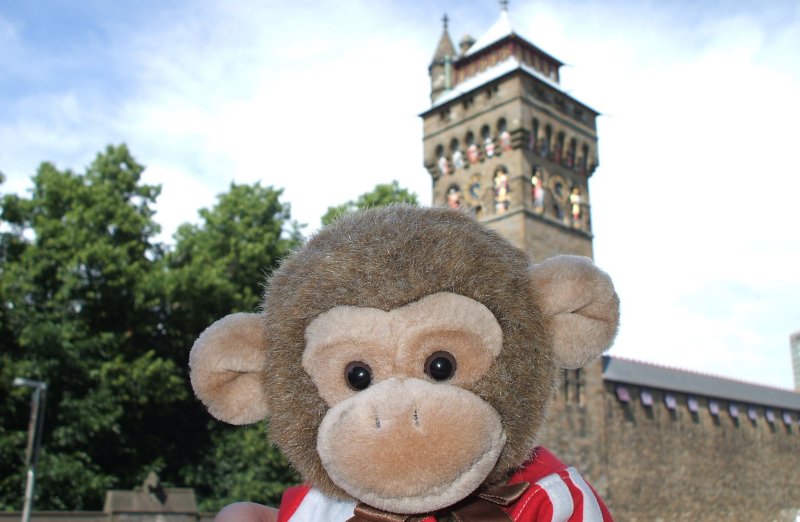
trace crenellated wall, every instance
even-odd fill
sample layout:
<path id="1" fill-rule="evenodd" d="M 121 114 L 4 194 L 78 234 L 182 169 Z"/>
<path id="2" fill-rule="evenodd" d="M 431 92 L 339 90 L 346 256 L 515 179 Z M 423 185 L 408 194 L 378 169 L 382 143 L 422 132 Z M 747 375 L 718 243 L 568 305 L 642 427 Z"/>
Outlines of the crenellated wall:
<path id="1" fill-rule="evenodd" d="M 575 465 L 601 494 L 617 520 L 629 522 L 674 521 L 795 521 L 800 512 L 800 411 L 773 406 L 631 384 L 614 382 L 603 378 L 601 362 L 579 371 L 579 379 L 569 375 L 560 389 L 542 442 L 567 463 Z M 583 388 L 581 399 L 568 391 Z"/>

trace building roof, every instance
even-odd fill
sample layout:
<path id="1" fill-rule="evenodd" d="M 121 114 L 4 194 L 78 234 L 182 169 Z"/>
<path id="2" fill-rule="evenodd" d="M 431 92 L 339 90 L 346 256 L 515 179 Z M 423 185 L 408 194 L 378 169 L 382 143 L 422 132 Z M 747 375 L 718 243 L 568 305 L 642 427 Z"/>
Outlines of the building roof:
<path id="1" fill-rule="evenodd" d="M 443 30 L 433 58 L 431 63 L 443 62 L 446 57 L 455 58 L 457 54 L 447 29 L 447 17 L 446 14 L 443 18 Z"/>
<path id="2" fill-rule="evenodd" d="M 800 394 L 790 390 L 766 386 L 709 375 L 655 365 L 617 357 L 603 356 L 603 380 L 615 382 L 722 399 L 747 404 L 753 404 L 800 411 Z"/>
<path id="3" fill-rule="evenodd" d="M 481 87 L 515 70 L 522 70 L 539 79 L 560 92 L 567 94 L 560 85 L 540 72 L 516 59 L 513 55 L 509 58 L 471 77 L 456 85 L 452 88 L 443 92 L 434 101 L 429 111 L 443 105 L 457 98 L 462 95 Z"/>
<path id="4" fill-rule="evenodd" d="M 464 56 L 470 56 L 506 37 L 513 35 L 514 31 L 511 25 L 507 10 L 503 9 L 498 19 L 468 50 Z"/>

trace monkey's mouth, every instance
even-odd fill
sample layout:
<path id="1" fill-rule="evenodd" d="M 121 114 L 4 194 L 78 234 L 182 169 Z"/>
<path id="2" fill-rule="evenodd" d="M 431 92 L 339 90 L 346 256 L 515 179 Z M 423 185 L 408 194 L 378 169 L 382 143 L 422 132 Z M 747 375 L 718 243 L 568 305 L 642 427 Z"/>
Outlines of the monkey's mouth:
<path id="1" fill-rule="evenodd" d="M 499 415 L 493 407 L 473 394 L 459 387 L 432 383 L 417 379 L 398 380 L 390 379 L 334 406 L 326 415 L 320 427 L 317 446 L 323 465 L 333 482 L 356 499 L 383 510 L 404 514 L 424 513 L 441 509 L 456 503 L 477 489 L 493 469 L 506 442 L 506 437 Z"/>

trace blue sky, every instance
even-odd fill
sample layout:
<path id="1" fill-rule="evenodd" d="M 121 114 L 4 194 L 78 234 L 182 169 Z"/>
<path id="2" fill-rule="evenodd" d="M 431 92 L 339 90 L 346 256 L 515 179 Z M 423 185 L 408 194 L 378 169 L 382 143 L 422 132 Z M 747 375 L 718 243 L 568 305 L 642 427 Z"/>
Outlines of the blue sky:
<path id="1" fill-rule="evenodd" d="M 0 170 L 8 177 L 0 192 L 23 192 L 40 161 L 80 171 L 106 143 L 127 143 L 139 161 L 147 165 L 146 181 L 163 185 L 157 216 L 167 240 L 178 223 L 197 220 L 197 210 L 208 205 L 233 182 L 255 182 L 284 188 L 295 218 L 314 229 L 327 207 L 355 197 L 379 183 L 396 179 L 429 202 L 431 181 L 422 166 L 420 113 L 429 106 L 427 68 L 440 34 L 442 13 L 448 13 L 455 43 L 467 32 L 478 38 L 500 15 L 494 0 L 463 2 L 275 1 L 5 1 L 0 4 Z M 788 336 L 800 328 L 800 245 L 799 220 L 800 169 L 795 155 L 800 117 L 800 5 L 793 1 L 651 2 L 583 0 L 538 1 L 510 3 L 510 19 L 517 32 L 568 64 L 562 71 L 562 85 L 577 98 L 600 111 L 600 166 L 591 182 L 596 261 L 614 277 L 623 303 L 623 324 L 612 354 L 782 387 L 792 387 Z"/>

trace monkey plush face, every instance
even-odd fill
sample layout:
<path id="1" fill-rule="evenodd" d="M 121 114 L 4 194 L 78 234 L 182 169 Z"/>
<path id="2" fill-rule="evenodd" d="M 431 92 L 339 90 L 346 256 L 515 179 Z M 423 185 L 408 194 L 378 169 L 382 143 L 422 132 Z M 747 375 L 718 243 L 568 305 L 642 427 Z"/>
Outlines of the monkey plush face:
<path id="1" fill-rule="evenodd" d="M 270 435 L 305 479 L 324 493 L 339 498 L 353 498 L 383 510 L 406 514 L 435 511 L 458 502 L 483 484 L 501 481 L 529 458 L 542 427 L 557 378 L 557 368 L 582 366 L 605 350 L 616 333 L 618 302 L 610 280 L 586 258 L 558 257 L 533 266 L 525 254 L 465 214 L 445 209 L 425 209 L 397 206 L 346 216 L 317 234 L 275 272 L 268 283 L 262 314 L 233 314 L 213 324 L 196 342 L 190 357 L 192 385 L 214 416 L 238 425 L 270 417 Z"/>

